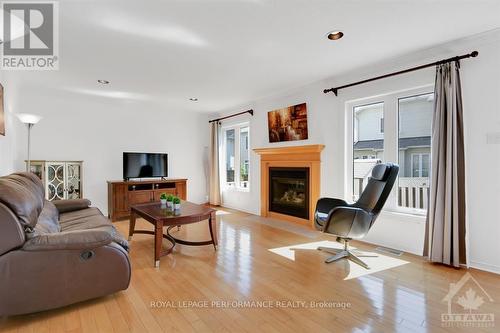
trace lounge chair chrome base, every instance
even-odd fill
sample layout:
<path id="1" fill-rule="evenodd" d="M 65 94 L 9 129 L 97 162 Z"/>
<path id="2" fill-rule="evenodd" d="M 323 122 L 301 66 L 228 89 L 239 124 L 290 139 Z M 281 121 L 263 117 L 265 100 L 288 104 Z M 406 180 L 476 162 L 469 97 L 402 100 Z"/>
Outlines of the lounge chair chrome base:
<path id="1" fill-rule="evenodd" d="M 335 255 L 326 259 L 324 263 L 329 263 L 337 261 L 344 258 L 350 260 L 366 269 L 370 269 L 370 267 L 363 261 L 358 257 L 378 257 L 377 255 L 371 254 L 366 254 L 355 251 L 350 251 L 348 247 L 349 243 L 346 239 L 344 242 L 344 250 L 340 249 L 327 247 L 319 247 L 316 249 Z"/>

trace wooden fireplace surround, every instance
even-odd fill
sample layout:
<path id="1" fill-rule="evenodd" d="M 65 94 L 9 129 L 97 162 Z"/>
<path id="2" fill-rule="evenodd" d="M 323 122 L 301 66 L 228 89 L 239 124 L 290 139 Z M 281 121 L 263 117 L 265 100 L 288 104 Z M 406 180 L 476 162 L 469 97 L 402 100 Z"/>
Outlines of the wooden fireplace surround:
<path id="1" fill-rule="evenodd" d="M 304 145 L 300 146 L 295 146 L 272 148 L 262 148 L 254 149 L 255 152 L 260 155 L 261 179 L 261 216 L 275 218 L 297 223 L 309 225 L 313 228 L 314 218 L 314 210 L 320 195 L 320 174 L 321 152 L 324 148 L 324 145 Z M 309 168 L 309 220 L 275 212 L 269 211 L 269 169 L 272 167 L 294 167 Z"/>

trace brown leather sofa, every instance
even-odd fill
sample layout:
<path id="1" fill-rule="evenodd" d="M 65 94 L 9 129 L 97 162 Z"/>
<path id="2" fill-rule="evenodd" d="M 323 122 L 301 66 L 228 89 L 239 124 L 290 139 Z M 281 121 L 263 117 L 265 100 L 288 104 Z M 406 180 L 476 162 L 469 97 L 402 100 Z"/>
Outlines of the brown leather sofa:
<path id="1" fill-rule="evenodd" d="M 0 316 L 6 316 L 36 312 L 55 308 L 117 292 L 128 288 L 131 274 L 127 242 L 97 208 L 90 207 L 89 200 L 63 200 L 52 203 L 44 199 L 44 190 L 41 182 L 33 173 L 18 173 L 0 178 Z"/>

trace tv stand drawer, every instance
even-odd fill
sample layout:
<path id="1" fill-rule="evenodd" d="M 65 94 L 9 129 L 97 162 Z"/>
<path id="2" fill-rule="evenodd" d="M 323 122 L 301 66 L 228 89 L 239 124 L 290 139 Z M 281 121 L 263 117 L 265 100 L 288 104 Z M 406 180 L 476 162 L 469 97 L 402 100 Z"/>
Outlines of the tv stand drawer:
<path id="1" fill-rule="evenodd" d="M 177 196 L 177 192 L 175 188 L 171 189 L 166 189 L 158 190 L 154 191 L 154 201 L 160 201 L 160 198 L 161 194 L 165 193 L 165 194 L 169 195 L 169 194 Z"/>
<path id="2" fill-rule="evenodd" d="M 130 205 L 134 205 L 138 204 L 147 203 L 153 201 L 153 196 L 151 191 L 130 191 L 128 200 Z"/>

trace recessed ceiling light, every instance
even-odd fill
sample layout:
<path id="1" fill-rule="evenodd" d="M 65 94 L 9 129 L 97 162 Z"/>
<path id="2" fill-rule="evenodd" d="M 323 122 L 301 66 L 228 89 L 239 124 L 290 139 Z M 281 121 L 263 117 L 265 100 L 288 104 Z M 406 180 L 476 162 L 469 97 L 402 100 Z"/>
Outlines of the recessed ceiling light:
<path id="1" fill-rule="evenodd" d="M 107 80 L 100 79 L 96 81 L 99 83 L 102 84 L 107 84 L 111 83 Z"/>
<path id="2" fill-rule="evenodd" d="M 345 34 L 341 31 L 339 30 L 335 30 L 333 31 L 332 31 L 327 34 L 327 38 L 331 40 L 337 40 L 341 39 L 344 35 Z"/>
<path id="3" fill-rule="evenodd" d="M 198 98 L 189 98 L 189 100 L 194 102 L 198 101 Z"/>

